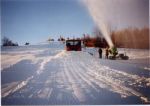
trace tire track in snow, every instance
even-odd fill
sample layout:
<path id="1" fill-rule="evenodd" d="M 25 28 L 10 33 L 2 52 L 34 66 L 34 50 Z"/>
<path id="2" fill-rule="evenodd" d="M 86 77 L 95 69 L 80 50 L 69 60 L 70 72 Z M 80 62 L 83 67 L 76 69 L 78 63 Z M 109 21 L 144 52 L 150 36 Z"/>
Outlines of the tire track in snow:
<path id="1" fill-rule="evenodd" d="M 141 78 L 136 75 L 127 74 L 127 73 L 116 70 L 110 69 L 108 67 L 102 66 L 96 61 L 96 58 L 94 62 L 94 60 L 91 62 L 84 62 L 86 63 L 84 67 L 87 68 L 84 70 L 88 70 L 88 74 L 93 76 L 94 77 L 95 75 L 98 80 L 106 85 L 104 88 L 109 89 L 111 91 L 121 94 L 121 96 L 126 96 L 124 97 L 134 95 L 140 97 L 141 100 L 147 103 L 148 101 L 149 103 L 148 98 L 145 97 L 140 93 L 135 90 L 134 90 L 131 88 L 125 86 L 123 81 L 120 80 L 122 79 L 118 79 L 117 80 L 118 76 L 121 76 L 127 78 L 127 80 L 131 79 L 131 80 L 133 79 L 136 83 L 136 80 L 138 80 Z M 114 76 L 118 75 L 117 77 Z M 87 67 L 90 66 L 92 67 Z M 102 87 L 101 85 L 100 87 Z M 104 68 L 101 68 L 102 67 Z"/>
<path id="2" fill-rule="evenodd" d="M 53 79 L 51 79 L 53 83 L 53 89 L 54 89 L 51 95 L 51 98 L 49 100 L 49 104 L 58 104 L 62 103 L 69 104 L 77 104 L 77 99 L 73 94 L 73 93 L 71 95 L 72 90 L 73 92 L 72 88 L 70 81 L 72 81 L 71 77 L 72 78 L 73 77 L 67 76 L 71 74 L 67 74 L 69 73 L 65 72 L 65 68 L 66 70 L 67 71 L 69 70 L 67 69 L 66 68 L 67 66 L 65 64 L 66 62 L 65 57 L 64 55 L 61 59 L 57 59 L 57 64 L 61 64 L 62 65 L 57 66 L 59 65 L 56 66 L 57 69 L 60 68 L 57 73 L 54 74 L 54 73 L 50 76 L 53 76 Z M 55 64 L 55 61 L 53 61 L 53 64 Z"/>
<path id="3" fill-rule="evenodd" d="M 36 97 L 49 100 L 49 99 L 54 98 L 51 100 L 55 100 L 52 102 L 48 102 L 51 104 L 58 104 L 60 99 L 60 101 L 65 101 L 66 104 L 76 104 L 77 104 L 78 101 L 80 104 L 87 102 L 90 98 L 92 102 L 92 100 L 96 98 L 93 97 L 98 97 L 100 91 L 99 88 L 104 88 L 110 91 L 115 92 L 121 95 L 126 97 L 134 95 L 139 97 L 144 101 L 146 102 L 148 100 L 141 93 L 136 91 L 136 90 L 130 88 L 125 85 L 125 81 L 131 80 L 131 85 L 134 80 L 137 85 L 139 80 L 140 82 L 144 81 L 146 79 L 141 79 L 139 76 L 130 74 L 116 70 L 110 69 L 109 67 L 103 66 L 99 63 L 99 59 L 97 59 L 97 60 L 88 54 L 84 52 L 64 52 L 64 51 L 59 53 L 52 58 L 48 59 L 49 58 L 44 58 L 47 60 L 43 60 L 43 63 L 41 63 L 41 73 L 35 76 L 28 82 L 32 82 L 35 80 L 37 81 L 33 83 L 25 83 L 27 84 L 26 88 L 22 87 L 16 90 L 17 89 L 11 90 L 15 92 L 12 93 L 19 92 L 21 91 L 24 96 L 31 98 L 36 98 Z M 73 99 L 72 103 L 70 103 L 70 100 L 65 96 L 63 96 L 63 92 L 59 92 L 59 94 L 55 88 L 59 88 L 59 86 L 61 91 L 64 87 L 64 90 L 69 91 L 71 91 L 72 95 L 74 99 Z M 51 66 L 50 62 L 53 62 L 53 64 L 62 64 L 62 68 L 61 65 L 55 66 L 55 68 L 57 68 L 58 73 L 54 72 L 51 73 L 51 70 L 46 71 L 45 66 L 47 65 Z M 35 87 L 39 84 L 35 84 L 41 79 L 40 78 L 43 75 L 41 74 L 46 75 L 46 79 L 41 82 L 41 87 Z M 57 61 L 53 61 L 51 60 L 56 60 Z M 40 77 L 39 78 L 37 78 L 37 80 L 36 77 Z M 54 84 L 53 86 L 50 84 Z M 96 86 L 98 85 L 99 87 Z M 25 91 L 22 90 L 27 90 Z"/>
<path id="4" fill-rule="evenodd" d="M 81 62 L 82 58 L 80 55 L 80 52 L 76 53 L 74 51 L 67 62 L 67 66 L 69 66 L 67 70 L 71 70 L 70 73 L 71 74 L 74 76 L 76 83 L 78 86 L 80 90 L 80 94 L 82 94 L 82 98 L 77 94 L 76 94 L 81 103 L 84 102 L 84 103 L 86 102 L 90 102 L 90 100 L 98 99 L 99 98 L 95 98 L 98 96 L 99 90 L 99 89 L 92 83 L 96 80 L 92 78 L 92 80 L 89 79 L 91 79 L 86 72 L 87 71 L 83 69 L 80 64 L 82 63 L 84 64 L 82 60 Z M 76 90 L 75 88 L 74 90 Z M 79 81 L 80 80 L 82 81 Z"/>
<path id="5" fill-rule="evenodd" d="M 73 70 L 75 70 L 74 66 L 73 68 L 70 60 L 72 59 L 70 55 L 70 58 L 66 59 L 65 58 L 64 66 L 64 70 L 68 78 L 70 85 L 71 83 L 71 87 L 73 90 L 73 92 L 76 97 L 80 102 L 80 103 L 85 102 L 86 98 L 85 94 L 83 90 L 82 88 L 81 90 L 80 83 L 77 81 L 80 80 L 75 77 L 76 73 L 74 73 L 75 71 Z"/>
<path id="6" fill-rule="evenodd" d="M 85 90 L 82 88 L 86 86 L 84 82 L 78 77 L 78 73 L 77 70 L 76 72 L 77 68 L 74 62 L 76 61 L 72 62 L 73 61 L 71 57 L 69 64 L 67 65 L 71 67 L 68 67 L 70 71 L 70 75 L 71 73 L 75 81 L 73 85 L 72 84 L 73 88 L 78 88 L 76 89 L 75 89 L 74 93 L 75 93 L 78 98 L 79 98 L 80 102 L 85 102 L 87 97 L 86 94 Z"/>
<path id="7" fill-rule="evenodd" d="M 87 73 L 90 75 L 92 76 L 90 77 L 92 77 L 96 76 L 96 79 L 94 79 L 95 81 L 99 86 L 99 87 L 104 88 L 106 88 L 110 90 L 110 91 L 119 90 L 115 92 L 117 92 L 121 94 L 123 94 L 127 96 L 131 96 L 129 95 L 133 94 L 137 96 L 140 96 L 141 94 L 137 92 L 122 85 L 118 85 L 116 82 L 112 82 L 112 79 L 109 79 L 108 76 L 102 76 L 104 75 L 99 76 L 101 75 L 97 76 L 98 75 L 94 73 L 95 74 L 92 73 L 90 68 L 88 67 L 92 65 L 88 65 L 89 66 L 86 66 L 85 70 L 89 70 L 87 71 L 93 74 L 91 74 Z M 147 100 L 143 98 L 145 97 L 140 97 L 145 100 Z M 103 86 L 101 86 L 101 83 L 103 83 Z M 95 67 L 93 68 L 95 69 L 97 69 Z M 75 66 L 75 62 L 74 65 L 72 66 Z M 97 79 L 98 81 L 99 82 L 96 81 Z M 108 88 L 111 87 L 111 89 Z M 93 69 L 91 70 L 94 71 Z M 85 61 L 84 63 L 86 63 Z M 77 67 L 79 67 L 78 65 Z M 101 69 L 100 71 L 102 71 Z M 82 70 L 81 72 L 83 72 Z M 84 66 L 85 68 L 85 65 Z M 94 66 L 96 65 L 93 65 Z M 84 76 L 84 73 L 83 74 Z"/>
<path id="8" fill-rule="evenodd" d="M 94 97 L 96 97 L 98 92 L 99 92 L 98 88 L 96 88 L 96 86 L 92 83 L 96 80 L 92 80 L 88 79 L 90 78 L 86 72 L 86 70 L 80 66 L 82 65 L 80 64 L 84 64 L 84 62 L 80 60 L 82 60 L 82 55 L 81 57 L 79 52 L 78 54 L 75 55 L 78 55 L 78 59 L 76 56 L 72 56 L 73 59 L 72 60 L 72 64 L 73 66 L 71 67 L 77 68 L 73 71 L 77 73 L 78 79 L 76 80 L 81 79 L 83 83 L 80 84 L 83 85 L 84 83 L 85 88 L 84 89 L 86 93 L 88 96 L 86 96 L 90 99 L 97 99 Z M 77 62 L 73 62 L 73 60 L 76 61 Z"/>
<path id="9" fill-rule="evenodd" d="M 29 81 L 34 77 L 32 76 L 28 78 L 24 81 L 22 81 L 16 85 L 12 88 L 2 93 L 2 97 L 6 97 L 18 91 L 19 90 L 20 90 L 27 85 Z"/>
<path id="10" fill-rule="evenodd" d="M 43 93 L 41 92 L 45 93 L 44 89 L 48 90 L 45 88 L 40 88 L 42 87 L 37 88 L 32 85 L 37 85 L 35 84 L 31 85 L 31 83 L 29 85 L 29 82 L 32 82 L 34 79 L 38 79 L 36 78 L 41 76 L 39 75 L 44 72 L 45 68 L 44 69 L 45 65 L 47 65 L 52 59 L 56 59 L 61 58 L 61 56 L 65 55 L 65 51 L 63 50 L 61 51 L 54 56 L 50 56 L 42 59 L 44 60 L 41 62 L 39 70 L 38 70 L 36 75 L 30 77 L 23 81 L 22 81 L 19 83 L 14 87 L 9 90 L 8 89 L 5 93 L 4 91 L 2 97 L 6 97 L 12 94 L 15 94 L 11 96 L 15 97 L 19 93 L 21 92 L 21 94 L 26 94 L 23 96 L 27 97 L 31 97 L 29 98 L 34 97 L 38 97 L 38 94 Z M 39 61 L 41 60 L 40 58 Z M 41 97 L 43 97 L 42 95 Z"/>
<path id="11" fill-rule="evenodd" d="M 49 86 L 46 86 L 52 82 L 49 82 L 49 80 L 53 80 L 51 81 L 56 82 L 56 72 L 55 74 L 54 72 L 52 76 L 51 74 L 53 73 L 46 71 L 45 70 L 45 66 L 51 62 L 53 59 L 54 64 L 55 62 L 55 60 L 59 58 L 65 54 L 64 52 L 66 51 L 63 50 L 61 51 L 54 56 L 50 56 L 42 59 L 44 60 L 41 62 L 39 70 L 37 72 L 37 77 L 39 77 L 39 78 L 35 80 L 39 80 L 40 83 L 40 80 L 41 74 L 45 74 L 49 78 L 45 79 L 45 82 L 41 83 L 45 86 L 41 87 L 38 87 L 36 91 L 33 91 L 35 92 L 28 97 L 32 98 L 30 97 L 37 98 L 35 97 L 42 98 L 44 99 L 45 98 L 48 100 L 50 97 L 53 90 L 53 88 Z M 34 86 L 33 89 L 36 89 Z M 48 76 L 47 74 L 49 74 Z"/>

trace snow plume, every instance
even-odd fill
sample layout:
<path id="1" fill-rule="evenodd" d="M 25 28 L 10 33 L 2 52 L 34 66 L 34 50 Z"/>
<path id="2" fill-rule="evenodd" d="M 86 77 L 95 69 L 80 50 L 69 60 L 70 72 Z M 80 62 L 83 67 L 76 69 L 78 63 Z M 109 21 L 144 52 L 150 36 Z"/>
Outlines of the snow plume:
<path id="1" fill-rule="evenodd" d="M 86 5 L 89 11 L 89 12 L 93 19 L 95 23 L 101 31 L 103 35 L 108 43 L 110 47 L 113 46 L 112 40 L 111 40 L 109 31 L 108 30 L 106 23 L 105 17 L 106 15 L 105 16 L 106 10 L 104 7 L 106 2 L 103 0 L 104 1 L 100 0 L 101 1 L 97 0 L 84 0 L 84 2 Z"/>
<path id="2" fill-rule="evenodd" d="M 109 45 L 109 46 L 113 46 L 113 45 L 112 41 L 110 37 L 110 33 L 111 29 L 117 28 L 118 29 L 126 28 L 131 27 L 141 27 L 148 26 L 149 19 L 148 16 L 148 7 L 147 2 L 149 1 L 143 0 L 83 0 L 83 3 L 87 8 L 90 14 L 93 19 L 93 20 L 100 30 L 105 38 Z"/>

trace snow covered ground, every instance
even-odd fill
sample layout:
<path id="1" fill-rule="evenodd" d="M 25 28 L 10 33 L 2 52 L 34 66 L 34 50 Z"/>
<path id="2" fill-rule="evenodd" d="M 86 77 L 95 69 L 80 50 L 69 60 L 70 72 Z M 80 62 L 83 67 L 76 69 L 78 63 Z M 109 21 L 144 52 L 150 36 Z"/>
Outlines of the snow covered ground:
<path id="1" fill-rule="evenodd" d="M 64 44 L 60 42 L 54 42 L 54 43 L 42 45 L 25 46 L 17 47 L 3 47 L 1 53 L 1 78 L 2 104 L 15 104 L 26 105 L 33 104 L 31 105 L 44 104 L 93 104 L 91 105 L 98 104 L 145 104 L 150 103 L 150 95 L 149 97 L 150 89 L 150 81 L 149 50 L 139 50 L 127 49 L 125 50 L 129 56 L 130 60 L 113 60 L 99 59 L 98 57 L 97 50 L 92 48 L 85 49 L 80 52 L 71 51 L 69 52 L 64 50 Z M 124 52 L 124 49 L 120 49 L 119 52 Z"/>

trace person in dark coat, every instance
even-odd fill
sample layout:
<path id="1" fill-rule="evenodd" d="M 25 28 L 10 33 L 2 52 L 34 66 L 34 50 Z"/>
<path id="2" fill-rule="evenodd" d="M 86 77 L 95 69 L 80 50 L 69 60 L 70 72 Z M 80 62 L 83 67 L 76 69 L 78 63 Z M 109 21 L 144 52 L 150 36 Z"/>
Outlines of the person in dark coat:
<path id="1" fill-rule="evenodd" d="M 102 49 L 100 47 L 98 51 L 99 53 L 99 58 L 102 58 Z"/>
<path id="2" fill-rule="evenodd" d="M 105 58 L 108 59 L 109 53 L 109 49 L 110 48 L 106 47 L 105 54 Z"/>

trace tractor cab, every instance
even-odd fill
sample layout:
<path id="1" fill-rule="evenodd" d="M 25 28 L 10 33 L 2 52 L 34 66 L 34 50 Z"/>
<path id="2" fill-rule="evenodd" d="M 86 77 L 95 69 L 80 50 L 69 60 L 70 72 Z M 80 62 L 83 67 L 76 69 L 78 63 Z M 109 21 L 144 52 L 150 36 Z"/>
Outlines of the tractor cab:
<path id="1" fill-rule="evenodd" d="M 69 51 L 81 51 L 81 40 L 66 40 L 66 50 Z"/>

